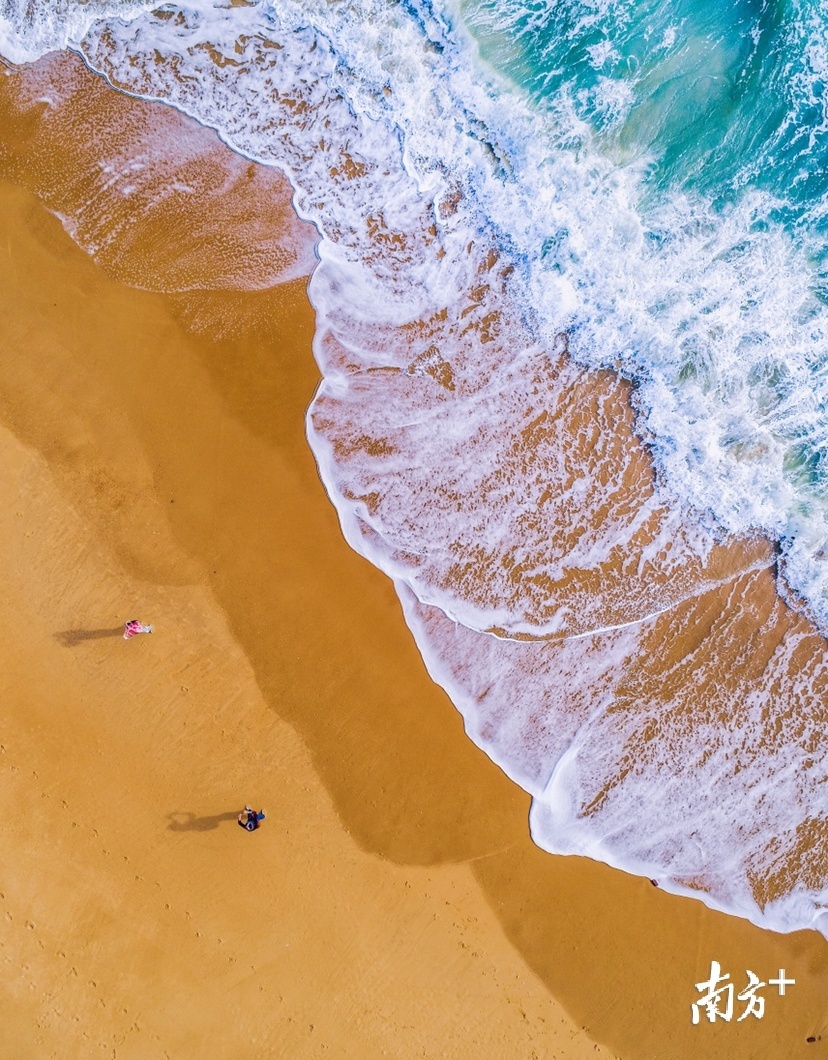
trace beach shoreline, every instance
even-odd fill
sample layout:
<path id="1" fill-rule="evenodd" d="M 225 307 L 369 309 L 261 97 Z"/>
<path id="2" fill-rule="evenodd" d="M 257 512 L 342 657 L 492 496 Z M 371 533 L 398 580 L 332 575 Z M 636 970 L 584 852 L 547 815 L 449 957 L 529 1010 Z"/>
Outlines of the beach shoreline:
<path id="1" fill-rule="evenodd" d="M 346 547 L 304 438 L 304 413 L 319 378 L 309 352 L 314 323 L 301 278 L 267 291 L 152 294 L 114 280 L 73 244 L 61 226 L 21 185 L 39 178 L 26 159 L 2 188 L 6 358 L 0 385 L 6 491 L 15 498 L 3 518 L 10 705 L 5 819 L 14 821 L 5 946 L 8 1003 L 14 1014 L 2 1031 L 11 1056 L 72 1056 L 116 1047 L 118 1057 L 251 1050 L 254 1055 L 425 1055 L 652 1056 L 812 1056 L 807 1040 L 827 1026 L 828 945 L 816 932 L 773 935 L 585 859 L 550 857 L 532 845 L 525 822 L 529 799 L 466 739 L 459 716 L 425 674 L 389 581 Z M 747 967 L 765 979 L 783 967 L 799 979 L 787 998 L 770 999 L 764 1021 L 693 1027 L 688 1016 L 696 982 L 715 958 L 741 980 Z M 153 638 L 62 641 L 58 635 L 112 627 L 133 616 L 156 624 Z M 245 836 L 234 823 L 243 802 L 264 803 L 269 815 L 259 835 Z"/>

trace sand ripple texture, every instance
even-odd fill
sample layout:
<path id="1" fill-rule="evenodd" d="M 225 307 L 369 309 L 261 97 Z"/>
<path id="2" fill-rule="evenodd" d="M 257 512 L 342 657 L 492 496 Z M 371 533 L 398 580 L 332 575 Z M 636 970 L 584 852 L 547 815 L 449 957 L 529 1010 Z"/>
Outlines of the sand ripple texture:
<path id="1" fill-rule="evenodd" d="M 324 379 L 308 414 L 308 437 L 349 543 L 393 577 L 427 667 L 462 711 L 469 735 L 534 797 L 531 824 L 534 839 L 549 851 L 582 853 L 659 880 L 662 886 L 779 930 L 823 925 L 828 889 L 828 830 L 824 825 L 826 694 L 825 642 L 812 626 L 778 599 L 772 547 L 761 537 L 722 537 L 711 520 L 691 516 L 657 475 L 637 431 L 630 386 L 612 372 L 579 367 L 567 353 L 568 336 L 543 334 L 526 298 L 526 274 L 510 234 L 490 223 L 476 174 L 505 189 L 510 158 L 473 123 L 477 87 L 467 82 L 468 113 L 448 112 L 447 73 L 466 78 L 462 48 L 448 57 L 442 42 L 449 28 L 427 4 L 415 20 L 407 9 L 376 4 L 364 12 L 359 56 L 344 4 L 170 8 L 84 24 L 70 41 L 117 88 L 170 103 L 218 131 L 241 158 L 255 160 L 289 175 L 299 215 L 315 224 L 322 235 L 310 292 L 319 319 L 314 351 Z M 228 220 L 228 229 L 261 247 L 261 270 L 234 273 L 232 248 L 215 284 L 270 284 L 304 265 L 289 238 L 272 239 L 260 213 Z M 99 242 L 93 206 L 85 217 L 64 219 L 73 235 L 105 264 L 117 259 L 128 221 L 110 244 Z M 41 98 L 20 101 L 45 122 L 54 79 Z M 134 159 L 108 163 L 121 180 Z M 171 256 L 169 282 L 187 286 Z"/>

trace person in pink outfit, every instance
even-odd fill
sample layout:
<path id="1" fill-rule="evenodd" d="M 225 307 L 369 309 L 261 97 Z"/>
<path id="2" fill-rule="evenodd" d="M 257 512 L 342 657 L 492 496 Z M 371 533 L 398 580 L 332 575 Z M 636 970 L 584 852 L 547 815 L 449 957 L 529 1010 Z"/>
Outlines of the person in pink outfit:
<path id="1" fill-rule="evenodd" d="M 129 639 L 137 634 L 146 633 L 152 633 L 154 628 L 150 625 L 145 625 L 136 620 L 131 620 L 124 623 L 124 639 Z"/>

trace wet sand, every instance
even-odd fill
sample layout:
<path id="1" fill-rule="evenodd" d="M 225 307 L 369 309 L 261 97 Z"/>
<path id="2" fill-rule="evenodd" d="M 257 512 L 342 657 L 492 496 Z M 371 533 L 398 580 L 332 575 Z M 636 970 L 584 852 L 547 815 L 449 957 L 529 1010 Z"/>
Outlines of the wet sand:
<path id="1" fill-rule="evenodd" d="M 69 140 L 39 153 L 16 149 L 30 133 L 4 112 L 5 152 L 0 237 L 4 313 L 0 327 L 0 472 L 7 501 L 0 514 L 5 726 L 0 761 L 5 820 L 2 1053 L 15 1056 L 465 1056 L 816 1057 L 828 1040 L 828 944 L 814 932 L 775 936 L 587 860 L 552 858 L 531 845 L 526 822 L 528 801 L 464 736 L 459 716 L 424 672 L 389 582 L 345 546 L 304 438 L 304 413 L 318 379 L 310 352 L 313 321 L 301 279 L 266 291 L 162 294 L 138 290 L 117 278 L 128 258 L 93 263 L 28 189 L 66 188 L 83 162 Z M 768 989 L 765 1017 L 740 1023 L 691 1026 L 690 1003 L 713 958 L 742 986 L 749 967 L 765 981 L 783 967 L 797 982 L 783 999 Z M 103 88 L 90 105 L 101 121 L 145 106 Z M 269 815 L 260 833 L 246 836 L 234 822 L 244 801 L 266 806 Z M 155 624 L 154 636 L 122 641 L 119 624 L 133 616 Z M 138 241 L 149 261 L 165 227 L 159 220 Z"/>

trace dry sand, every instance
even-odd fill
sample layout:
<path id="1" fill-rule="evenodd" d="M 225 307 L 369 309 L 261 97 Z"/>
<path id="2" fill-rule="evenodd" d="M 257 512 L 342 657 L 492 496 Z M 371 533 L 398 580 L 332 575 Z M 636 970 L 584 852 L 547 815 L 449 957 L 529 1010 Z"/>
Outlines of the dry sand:
<path id="1" fill-rule="evenodd" d="M 301 280 L 262 293 L 177 296 L 141 292 L 108 274 L 79 249 L 28 189 L 43 191 L 43 157 L 21 153 L 5 166 L 17 182 L 0 184 L 0 279 L 4 309 L 0 330 L 0 556 L 3 730 L 0 763 L 4 830 L 0 1057 L 505 1057 L 811 1057 L 828 1050 L 828 944 L 814 932 L 777 936 L 588 861 L 550 857 L 531 845 L 526 824 L 528 801 L 464 736 L 458 714 L 426 677 L 389 582 L 346 547 L 305 443 L 303 416 L 317 380 L 309 348 L 313 322 Z M 783 966 L 798 982 L 783 999 L 769 989 L 764 1019 L 692 1027 L 689 1005 L 714 958 L 742 985 L 749 967 L 766 980 Z M 262 831 L 247 836 L 234 821 L 246 800 L 268 809 Z M 155 624 L 155 635 L 124 642 L 119 624 L 133 616 Z M 49 154 L 50 180 L 77 176 L 65 159 Z M 0 129 L 18 145 L 29 135 L 6 111 Z M 113 107 L 146 107 L 104 90 Z"/>
<path id="2" fill-rule="evenodd" d="M 2 512 L 3 749 L 4 907 L 1 1054 L 6 1057 L 494 1056 L 595 1055 L 506 938 L 466 860 L 505 846 L 525 827 L 525 801 L 463 737 L 457 717 L 423 672 L 389 585 L 345 546 L 303 440 L 302 410 L 315 385 L 308 344 L 311 321 L 299 289 L 284 294 L 303 344 L 286 343 L 290 376 L 281 403 L 259 390 L 256 358 L 234 380 L 253 406 L 243 412 L 211 374 L 209 358 L 242 356 L 244 345 L 207 349 L 182 332 L 163 297 L 136 292 L 107 279 L 26 192 L 5 185 L 2 200 L 3 367 Z M 240 831 L 234 818 L 246 800 L 265 805 L 268 820 L 255 836 Z M 155 624 L 155 635 L 124 642 L 119 623 L 135 615 Z M 262 437 L 268 410 L 277 437 Z"/>

